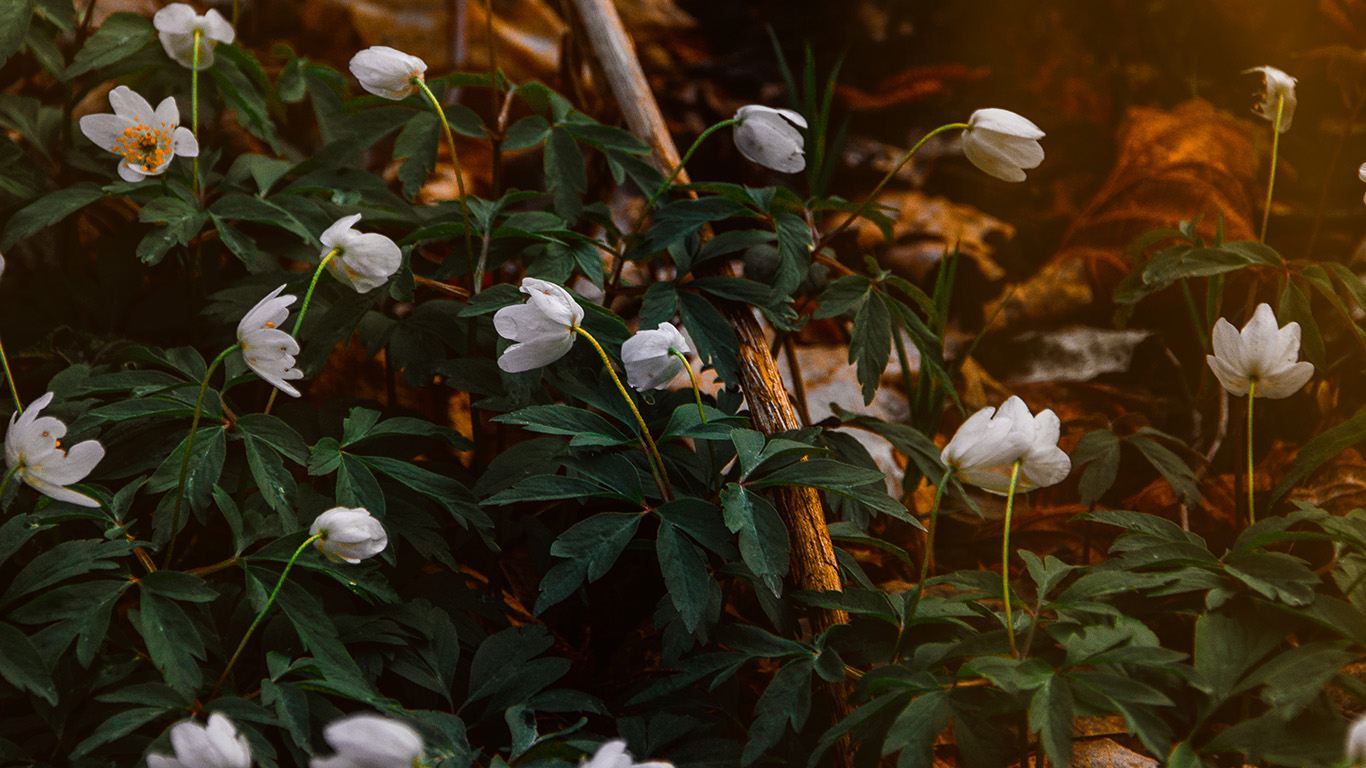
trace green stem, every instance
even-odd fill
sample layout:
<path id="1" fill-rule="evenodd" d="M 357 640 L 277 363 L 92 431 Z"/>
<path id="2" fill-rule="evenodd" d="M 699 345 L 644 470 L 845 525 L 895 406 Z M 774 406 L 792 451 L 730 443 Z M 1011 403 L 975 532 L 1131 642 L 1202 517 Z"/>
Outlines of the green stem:
<path id="1" fill-rule="evenodd" d="M 929 518 L 926 535 L 925 553 L 923 557 L 917 589 L 922 591 L 924 583 L 928 577 L 932 566 L 937 518 L 943 496 L 952 476 L 952 471 L 946 468 L 942 479 L 937 488 Z"/>
<path id="2" fill-rule="evenodd" d="M 1014 634 L 1009 581 L 1009 544 L 1011 529 L 1013 505 L 1013 499 L 1016 489 L 1022 461 L 1018 460 L 1013 464 L 1007 498 L 1002 549 L 1002 590 L 1010 653 L 1013 657 L 1017 654 Z"/>
<path id="3" fill-rule="evenodd" d="M 609 374 L 628 405 L 639 425 L 651 464 L 651 469 L 665 501 L 673 500 L 671 489 L 660 453 L 642 416 L 636 406 L 633 399 L 615 371 L 610 358 L 596 339 L 586 330 L 577 326 L 572 330 L 590 342 L 602 359 Z"/>
<path id="4" fill-rule="evenodd" d="M 455 173 L 464 230 L 465 243 L 468 257 L 473 258 L 474 252 L 470 228 L 471 224 L 466 198 L 466 193 L 456 147 L 450 127 L 441 104 L 419 74 L 412 80 L 426 96 L 431 103 L 441 123 L 448 144 Z M 475 295 L 480 292 L 484 268 L 484 258 L 481 254 L 474 269 L 472 291 Z"/>
<path id="5" fill-rule="evenodd" d="M 958 129 L 966 129 L 970 127 L 967 123 L 951 123 L 935 129 L 924 136 L 909 150 L 889 173 L 879 182 L 861 205 L 838 227 L 828 235 L 820 238 L 821 242 L 828 242 L 832 240 L 844 231 L 856 220 L 863 215 L 876 198 L 879 193 L 885 186 L 926 142 L 931 138 L 946 131 Z M 819 242 L 813 251 L 819 248 Z"/>
<path id="6" fill-rule="evenodd" d="M 706 417 L 699 385 L 698 380 L 685 355 L 676 350 L 670 349 L 669 353 L 679 359 L 682 363 L 689 377 L 692 389 L 694 393 L 701 422 L 706 423 Z"/>
<path id="7" fill-rule="evenodd" d="M 321 538 L 321 533 L 310 537 L 303 542 L 288 561 L 276 585 L 270 595 L 264 607 L 260 610 L 231 657 L 208 699 L 213 699 L 222 685 L 253 633 L 273 604 L 282 588 L 287 576 L 296 560 L 309 545 Z"/>
<path id="8" fill-rule="evenodd" d="M 170 565 L 178 532 L 181 509 L 183 504 L 184 491 L 188 467 L 202 411 L 202 405 L 209 381 L 217 366 L 232 352 L 239 348 L 239 344 L 234 344 L 219 354 L 208 367 L 200 386 L 193 414 L 191 427 L 186 442 L 186 446 L 178 476 L 170 537 L 162 567 L 166 569 Z"/>
<path id="9" fill-rule="evenodd" d="M 198 143 L 198 92 L 200 45 L 202 30 L 195 28 L 194 33 L 194 44 L 192 52 L 192 103 L 191 107 L 192 115 L 192 131 Z M 192 189 L 197 195 L 199 190 L 199 152 L 193 157 L 193 166 Z"/>
<path id="10" fill-rule="evenodd" d="M 1256 382 L 1249 382 L 1247 417 L 1247 488 L 1249 525 L 1255 524 L 1254 479 L 1253 446 L 1253 430 L 1254 398 Z"/>
<path id="11" fill-rule="evenodd" d="M 1284 104 L 1284 96 L 1278 96 L 1276 117 L 1273 129 L 1273 144 L 1269 180 L 1260 233 L 1259 240 L 1264 243 L 1270 214 L 1276 171 L 1280 130 Z"/>
<path id="12" fill-rule="evenodd" d="M 238 24 L 240 0 L 233 0 L 231 23 L 235 31 Z"/>
<path id="13" fill-rule="evenodd" d="M 304 316 L 322 274 L 329 261 L 341 253 L 341 249 L 333 247 L 322 259 L 313 274 L 295 323 L 291 335 L 297 340 Z M 272 408 L 279 390 L 272 387 L 266 406 L 263 410 L 263 414 L 269 414 Z"/>
<path id="14" fill-rule="evenodd" d="M 17 390 L 17 386 L 13 377 L 2 343 L 0 343 L 0 363 L 3 367 L 5 376 L 15 404 L 16 412 L 21 415 L 23 411 L 22 405 Z"/>
<path id="15" fill-rule="evenodd" d="M 719 122 L 703 131 L 694 141 L 677 165 L 666 179 L 655 191 L 647 201 L 637 218 L 631 230 L 632 233 L 638 233 L 645 219 L 658 200 L 671 186 L 674 180 L 680 175 L 695 152 L 708 137 L 722 128 L 736 124 L 737 120 L 730 118 Z"/>

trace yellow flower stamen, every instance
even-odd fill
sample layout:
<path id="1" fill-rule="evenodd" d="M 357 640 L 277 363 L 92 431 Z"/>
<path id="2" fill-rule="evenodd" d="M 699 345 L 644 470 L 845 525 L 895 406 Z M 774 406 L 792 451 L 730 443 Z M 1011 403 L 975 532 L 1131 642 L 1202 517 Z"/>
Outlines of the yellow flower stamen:
<path id="1" fill-rule="evenodd" d="M 162 123 L 160 128 L 141 124 L 140 118 L 134 117 L 135 125 L 124 129 L 123 135 L 114 142 L 111 151 L 123 155 L 130 167 L 146 174 L 153 174 L 173 156 L 172 143 L 173 126 Z"/>

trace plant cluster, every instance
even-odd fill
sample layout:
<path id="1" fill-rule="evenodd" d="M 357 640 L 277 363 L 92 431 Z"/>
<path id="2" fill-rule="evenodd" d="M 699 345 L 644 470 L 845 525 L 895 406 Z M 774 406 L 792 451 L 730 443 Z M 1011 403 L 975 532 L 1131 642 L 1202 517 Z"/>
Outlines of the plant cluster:
<path id="1" fill-rule="evenodd" d="M 346 74 L 279 49 L 265 62 L 234 42 L 234 21 L 174 3 L 150 18 L 116 12 L 95 29 L 64 0 L 11 4 L 0 24 L 0 60 L 24 69 L 33 94 L 0 94 L 3 305 L 0 354 L 11 398 L 0 521 L 0 763 L 167 768 L 574 765 L 591 755 L 591 767 L 816 765 L 838 754 L 860 765 L 926 766 L 952 752 L 967 766 L 996 766 L 1037 754 L 1067 766 L 1078 716 L 1122 720 L 1136 747 L 1174 766 L 1224 765 L 1234 756 L 1312 766 L 1340 761 L 1347 720 L 1331 695 L 1366 701 L 1366 686 L 1344 671 L 1366 644 L 1366 514 L 1279 503 L 1293 485 L 1363 434 L 1362 415 L 1311 440 L 1270 495 L 1255 496 L 1252 399 L 1295 396 L 1328 359 L 1309 293 L 1349 319 L 1366 304 L 1364 283 L 1341 264 L 1288 261 L 1262 242 L 1206 241 L 1191 222 L 1154 234 L 1116 300 L 1129 305 L 1181 283 L 1211 370 L 1200 378 L 1248 401 L 1247 525 L 1218 548 L 1168 518 L 1114 508 L 1120 469 L 1152 466 L 1188 505 L 1202 493 L 1187 449 L 1154 428 L 1090 430 L 1066 453 L 1060 417 L 1014 398 L 968 415 L 954 387 L 960 359 L 944 351 L 957 258 L 947 253 L 928 289 L 869 263 L 853 267 L 831 245 L 860 216 L 889 228 L 887 215 L 866 201 L 717 182 L 685 184 L 630 132 L 597 121 L 545 86 L 491 74 L 428 75 L 423 60 L 385 46 L 357 52 Z M 876 394 L 893 351 L 909 371 L 908 340 L 918 353 L 919 375 L 906 377 L 909 425 L 853 413 L 775 435 L 756 430 L 754 393 L 740 389 L 755 343 L 732 327 L 738 311 L 787 336 L 814 318 L 841 322 L 865 402 Z M 810 79 L 798 109 L 747 106 L 697 139 L 728 127 L 745 158 L 786 175 L 823 163 L 830 110 Z M 1012 511 L 1020 495 L 1070 479 L 1108 557 L 1072 564 L 1010 547 Z M 965 157 L 996 179 L 1019 183 L 1044 160 L 1041 129 L 1014 112 L 987 108 L 925 136 L 959 131 Z M 1005 496 L 999 571 L 943 571 L 935 565 L 935 528 L 946 497 L 989 508 Z M 784 493 L 815 488 L 829 506 L 819 531 L 843 590 L 799 589 Z M 1223 318 L 1226 275 L 1280 273 L 1277 310 L 1260 303 L 1241 334 Z M 870 453 L 839 426 L 874 432 L 906 456 L 905 495 L 892 496 Z M 1260 112 L 1284 132 L 1294 110 L 1293 78 L 1263 67 L 1269 92 Z M 467 191 L 457 148 L 479 144 L 493 162 L 493 188 Z M 910 588 L 887 589 L 864 568 L 869 550 L 901 563 Z M 602 201 L 616 188 L 635 189 L 645 205 L 626 222 Z M 455 198 L 423 195 L 440 162 L 455 168 Z M 515 163 L 535 167 L 526 189 L 504 184 Z M 929 509 L 906 509 L 921 482 L 936 489 Z M 943 416 L 962 424 L 941 450 L 935 440 Z M 111 113 L 74 116 L 75 105 L 108 102 Z"/>

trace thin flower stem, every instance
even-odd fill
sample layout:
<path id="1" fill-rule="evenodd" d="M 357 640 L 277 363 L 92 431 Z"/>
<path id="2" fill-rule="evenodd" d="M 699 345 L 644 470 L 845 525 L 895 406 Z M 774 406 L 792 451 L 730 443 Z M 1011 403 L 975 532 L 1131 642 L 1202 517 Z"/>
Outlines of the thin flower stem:
<path id="1" fill-rule="evenodd" d="M 441 123 L 448 144 L 455 173 L 461 211 L 467 255 L 472 258 L 474 253 L 471 231 L 471 222 L 461 168 L 452 132 L 441 104 L 420 75 L 415 75 L 413 81 L 426 96 L 431 103 Z M 474 269 L 472 290 L 475 295 L 480 292 L 485 263 L 482 255 Z"/>
<path id="2" fill-rule="evenodd" d="M 192 132 L 198 142 L 198 91 L 200 48 L 202 30 L 196 28 L 193 33 L 192 68 L 191 76 L 192 80 L 191 96 Z M 193 159 L 192 191 L 198 194 L 199 190 L 199 157 L 197 152 Z"/>
<path id="3" fill-rule="evenodd" d="M 576 326 L 573 330 L 590 342 L 602 359 L 609 374 L 628 405 L 639 425 L 651 464 L 651 469 L 665 501 L 672 500 L 672 492 L 660 453 L 643 418 L 628 391 L 621 381 L 614 369 L 610 358 L 597 340 L 585 329 Z"/>
<path id="4" fill-rule="evenodd" d="M 698 380 L 685 355 L 671 348 L 668 353 L 678 358 L 682 362 L 685 369 L 688 374 L 695 397 L 700 419 L 702 423 L 706 423 L 706 417 L 699 385 Z"/>
<path id="5" fill-rule="evenodd" d="M 183 502 L 187 471 L 202 411 L 203 400 L 212 374 L 221 362 L 232 352 L 239 348 L 239 344 L 234 344 L 219 354 L 208 367 L 200 386 L 193 414 L 191 427 L 186 442 L 186 446 L 179 472 L 171 528 L 171 533 L 162 567 L 169 567 L 173 554 Z"/>
<path id="6" fill-rule="evenodd" d="M 1268 186 L 1260 232 L 1259 240 L 1264 243 L 1270 214 L 1276 171 L 1280 131 L 1284 104 L 1284 96 L 1280 95 L 1277 100 L 1277 110 L 1273 130 L 1273 145 Z"/>
<path id="7" fill-rule="evenodd" d="M 1010 653 L 1013 657 L 1017 654 L 1013 625 L 1009 579 L 1009 545 L 1011 529 L 1013 505 L 1013 499 L 1017 486 L 1019 472 L 1022 462 L 1018 460 L 1013 463 L 1007 497 L 1002 549 L 1002 590 Z"/>
<path id="8" fill-rule="evenodd" d="M 838 227 L 828 235 L 820 238 L 820 242 L 829 242 L 843 232 L 855 221 L 864 214 L 876 198 L 878 194 L 923 145 L 932 137 L 944 132 L 957 129 L 966 129 L 970 127 L 967 123 L 952 123 L 936 128 L 920 139 L 882 179 L 875 187 L 862 204 Z M 812 250 L 819 250 L 819 242 Z"/>
<path id="9" fill-rule="evenodd" d="M 631 233 L 638 233 L 645 219 L 661 196 L 671 187 L 673 182 L 683 170 L 695 152 L 708 137 L 722 128 L 733 125 L 737 122 L 733 117 L 719 122 L 704 130 L 695 140 L 665 181 L 658 187 L 645 204 L 631 229 Z"/>
<path id="10" fill-rule="evenodd" d="M 310 304 L 313 295 L 322 273 L 330 260 L 341 253 L 341 249 L 334 247 L 323 257 L 312 276 L 311 280 L 298 314 L 291 335 L 297 340 L 305 313 Z M 273 387 L 268 398 L 267 404 L 263 410 L 263 414 L 269 414 L 277 397 L 279 390 Z"/>
<path id="11" fill-rule="evenodd" d="M 17 386 L 13 377 L 2 343 L 0 343 L 0 363 L 3 367 L 5 376 L 13 399 L 15 404 L 16 413 L 22 414 L 23 410 L 22 405 L 17 390 Z"/>
<path id="12" fill-rule="evenodd" d="M 302 543 L 288 561 L 275 587 L 269 596 L 265 605 L 257 615 L 234 652 L 217 682 L 213 691 L 208 698 L 214 698 L 245 647 L 249 639 L 275 601 L 294 563 L 309 545 L 321 538 L 321 533 L 311 536 Z"/>
<path id="13" fill-rule="evenodd" d="M 240 0 L 233 0 L 232 7 L 232 12 L 231 23 L 235 30 L 238 27 Z"/>
<path id="14" fill-rule="evenodd" d="M 1248 513 L 1249 525 L 1255 524 L 1254 477 L 1253 448 L 1253 426 L 1254 400 L 1256 381 L 1249 382 L 1247 417 L 1247 481 Z"/>
<path id="15" fill-rule="evenodd" d="M 942 479 L 937 488 L 929 518 L 926 535 L 926 542 L 917 589 L 922 591 L 924 583 L 928 577 L 932 568 L 937 518 L 943 496 L 953 474 L 952 469 L 946 469 Z"/>

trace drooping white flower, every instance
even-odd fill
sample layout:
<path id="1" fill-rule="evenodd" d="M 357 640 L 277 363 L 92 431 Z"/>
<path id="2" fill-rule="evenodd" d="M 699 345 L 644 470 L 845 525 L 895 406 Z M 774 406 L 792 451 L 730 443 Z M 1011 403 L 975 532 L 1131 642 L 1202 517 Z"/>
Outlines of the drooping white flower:
<path id="1" fill-rule="evenodd" d="M 381 523 L 364 508 L 354 508 L 336 507 L 320 514 L 310 528 L 310 536 L 320 536 L 314 545 L 329 559 L 335 562 L 345 562 L 356 564 L 383 551 L 387 545 L 387 534 Z"/>
<path id="2" fill-rule="evenodd" d="M 638 391 L 664 388 L 684 369 L 684 363 L 673 352 L 686 354 L 691 350 L 682 334 L 673 324 L 661 323 L 656 330 L 640 330 L 622 344 L 621 357 L 626 370 L 629 384 Z"/>
<path id="3" fill-rule="evenodd" d="M 358 713 L 335 720 L 324 729 L 324 738 L 337 754 L 330 757 L 310 759 L 310 768 L 412 768 L 423 754 L 423 741 L 419 733 L 410 726 L 397 720 L 370 713 Z"/>
<path id="4" fill-rule="evenodd" d="M 301 393 L 285 380 L 303 379 L 303 372 L 295 367 L 295 356 L 300 350 L 297 340 L 278 327 L 288 318 L 288 308 L 297 298 L 293 295 L 280 295 L 286 286 L 281 284 L 244 315 L 237 328 L 237 339 L 243 356 L 251 370 L 264 380 L 292 397 L 299 397 Z"/>
<path id="5" fill-rule="evenodd" d="M 1044 152 L 1038 140 L 1046 134 L 1029 120 L 1011 111 L 995 108 L 976 110 L 970 117 L 962 138 L 964 154 L 977 167 L 992 176 L 1010 182 L 1021 182 L 1027 178 L 1024 170 L 1038 167 L 1044 159 Z"/>
<path id="6" fill-rule="evenodd" d="M 355 54 L 350 61 L 349 68 L 364 90 L 375 95 L 394 100 L 401 100 L 418 91 L 417 81 L 422 81 L 427 66 L 423 60 L 387 46 L 372 46 Z"/>
<path id="7" fill-rule="evenodd" d="M 1278 102 L 1282 101 L 1279 133 L 1284 134 L 1290 129 L 1297 102 L 1295 87 L 1297 79 L 1290 76 L 1283 71 L 1271 66 L 1262 66 L 1244 70 L 1243 74 L 1262 72 L 1266 91 L 1262 101 L 1253 111 L 1274 125 L 1277 118 Z"/>
<path id="8" fill-rule="evenodd" d="M 135 182 L 163 173 L 176 154 L 193 158 L 200 152 L 197 140 L 191 130 L 179 126 L 179 112 L 174 97 L 167 97 L 153 110 L 149 102 L 126 86 L 118 86 L 109 93 L 109 101 L 115 112 L 82 117 L 79 124 L 83 134 L 102 149 L 124 156 L 117 170 L 125 181 Z"/>
<path id="9" fill-rule="evenodd" d="M 674 768 L 672 763 L 657 761 L 651 761 L 640 763 L 634 762 L 632 756 L 627 750 L 626 742 L 622 740 L 612 740 L 603 743 L 592 758 L 580 764 L 580 768 Z"/>
<path id="10" fill-rule="evenodd" d="M 217 10 L 211 9 L 204 15 L 197 15 L 190 5 L 183 3 L 172 3 L 159 10 L 153 17 L 153 25 L 168 56 L 186 68 L 194 68 L 195 30 L 200 31 L 198 69 L 202 70 L 212 66 L 214 59 L 214 46 L 218 43 L 231 44 L 236 36 L 232 26 Z"/>
<path id="11" fill-rule="evenodd" d="M 804 139 L 797 127 L 806 128 L 808 123 L 801 115 L 791 110 L 772 108 L 760 105 L 747 105 L 741 107 L 734 116 L 735 124 L 733 130 L 734 141 L 742 155 L 753 162 L 783 173 L 796 173 L 805 169 Z"/>
<path id="12" fill-rule="evenodd" d="M 33 402 L 21 414 L 12 414 L 5 440 L 6 462 L 14 477 L 53 499 L 87 507 L 100 507 L 99 502 L 89 496 L 64 487 L 83 480 L 106 455 L 102 445 L 96 440 L 85 441 L 65 450 L 60 449 L 60 441 L 67 431 L 66 424 L 54 417 L 37 415 L 53 400 L 54 394 L 49 392 Z"/>
<path id="13" fill-rule="evenodd" d="M 234 725 L 226 716 L 215 712 L 208 719 L 207 726 L 191 721 L 180 722 L 171 729 L 170 739 L 175 752 L 174 758 L 156 754 L 147 755 L 147 768 L 251 768 L 250 748 L 245 737 L 238 734 Z"/>
<path id="14" fill-rule="evenodd" d="M 1060 433 L 1060 420 L 1051 410 L 1044 410 L 1036 417 L 1030 415 L 1028 408 L 1018 397 L 1011 397 L 998 409 L 984 407 L 964 422 L 941 454 L 941 461 L 963 481 L 1000 495 L 1007 494 L 1014 462 L 1022 461 L 1015 490 L 1022 492 L 1062 482 L 1070 471 L 1070 458 L 1056 446 Z"/>
<path id="15" fill-rule="evenodd" d="M 505 350 L 497 361 L 501 369 L 512 374 L 545 366 L 566 354 L 573 345 L 576 328 L 584 316 L 584 311 L 564 287 L 542 280 L 528 277 L 523 279 L 519 290 L 530 297 L 526 303 L 501 308 L 494 316 L 495 329 L 503 337 L 516 342 Z"/>
<path id="16" fill-rule="evenodd" d="M 1288 397 L 1301 389 L 1313 375 L 1314 367 L 1310 362 L 1297 362 L 1302 331 L 1296 321 L 1280 328 L 1270 306 L 1263 302 L 1257 308 L 1252 319 L 1239 332 L 1225 318 L 1220 318 L 1213 330 L 1212 338 L 1214 355 L 1207 355 L 1207 362 L 1225 390 L 1234 395 L 1246 395 L 1255 382 L 1255 396 L 1279 399 Z"/>
<path id="17" fill-rule="evenodd" d="M 360 293 L 366 293 L 384 284 L 401 267 L 402 259 L 400 248 L 389 237 L 376 233 L 361 233 L 351 227 L 361 219 L 362 214 L 355 214 L 339 219 L 322 234 L 320 238 L 324 248 L 319 258 L 325 258 L 328 252 L 336 248 L 338 252 L 327 264 L 328 271 L 340 281 Z"/>

